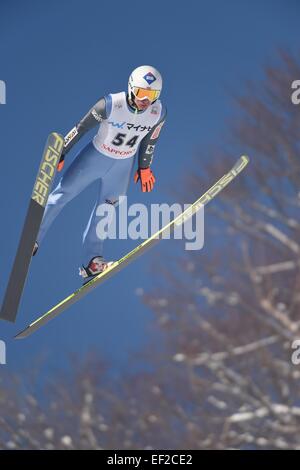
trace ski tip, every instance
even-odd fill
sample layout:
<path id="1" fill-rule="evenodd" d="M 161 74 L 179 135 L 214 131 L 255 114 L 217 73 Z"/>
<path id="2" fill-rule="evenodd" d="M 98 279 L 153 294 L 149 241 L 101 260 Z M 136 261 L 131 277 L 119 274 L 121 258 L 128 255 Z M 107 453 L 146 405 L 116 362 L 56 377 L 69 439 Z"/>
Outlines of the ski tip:
<path id="1" fill-rule="evenodd" d="M 241 157 L 244 161 L 247 161 L 247 164 L 250 160 L 250 159 L 248 155 L 243 154 Z"/>
<path id="2" fill-rule="evenodd" d="M 51 136 L 53 138 L 58 139 L 64 141 L 64 137 L 59 132 L 53 131 L 48 135 Z"/>
<path id="3" fill-rule="evenodd" d="M 235 176 L 241 172 L 248 164 L 250 160 L 249 156 L 244 154 L 240 156 L 231 170 L 231 172 L 235 172 Z"/>
<path id="4" fill-rule="evenodd" d="M 15 334 L 14 339 L 22 339 L 28 336 L 29 334 L 29 327 L 27 327 L 16 335 Z"/>

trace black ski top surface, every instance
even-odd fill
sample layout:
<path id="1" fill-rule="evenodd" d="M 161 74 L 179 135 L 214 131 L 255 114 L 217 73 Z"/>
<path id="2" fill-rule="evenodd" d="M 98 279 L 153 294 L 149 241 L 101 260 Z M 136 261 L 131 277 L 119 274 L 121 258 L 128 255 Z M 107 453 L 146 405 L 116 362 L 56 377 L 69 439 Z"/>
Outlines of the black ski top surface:
<path id="1" fill-rule="evenodd" d="M 1 309 L 0 318 L 11 322 L 15 322 L 19 305 L 25 284 L 32 256 L 32 253 L 42 220 L 45 208 L 53 181 L 56 173 L 58 163 L 64 147 L 64 138 L 59 134 L 55 133 L 51 133 L 47 140 L 42 159 L 36 179 L 30 201 L 25 220 L 19 244 L 11 272 Z"/>

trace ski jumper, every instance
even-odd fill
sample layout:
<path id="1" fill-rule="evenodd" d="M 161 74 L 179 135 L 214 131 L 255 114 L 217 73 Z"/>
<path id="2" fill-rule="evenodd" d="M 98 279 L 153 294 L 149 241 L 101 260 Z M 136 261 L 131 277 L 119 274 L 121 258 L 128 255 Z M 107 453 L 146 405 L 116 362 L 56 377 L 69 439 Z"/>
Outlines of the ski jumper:
<path id="1" fill-rule="evenodd" d="M 114 94 L 110 94 L 100 99 L 86 115 L 65 137 L 64 156 L 68 153 L 75 143 L 88 131 L 99 124 L 99 129 L 94 137 L 83 149 L 79 151 L 74 160 L 64 173 L 58 184 L 49 196 L 37 240 L 40 245 L 49 228 L 64 206 L 97 179 L 99 183 L 98 197 L 83 235 L 83 264 L 87 265 L 94 256 L 103 256 L 103 240 L 96 234 L 96 228 L 101 216 L 97 216 L 97 209 L 99 205 L 108 204 L 118 205 L 120 197 L 126 195 L 136 154 L 138 154 L 138 167 L 143 170 L 151 165 L 155 146 L 166 117 L 166 110 L 158 99 L 144 111 L 136 111 L 130 106 L 125 91 Z"/>

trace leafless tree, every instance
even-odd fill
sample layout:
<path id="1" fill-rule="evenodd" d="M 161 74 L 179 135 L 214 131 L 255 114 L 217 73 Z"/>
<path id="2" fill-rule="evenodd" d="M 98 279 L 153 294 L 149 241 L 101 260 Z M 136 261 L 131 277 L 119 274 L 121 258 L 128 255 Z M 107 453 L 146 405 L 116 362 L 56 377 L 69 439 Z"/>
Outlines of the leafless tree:
<path id="1" fill-rule="evenodd" d="M 300 170 L 299 133 L 300 108 L 291 102 L 291 83 L 300 77 L 300 65 L 290 54 L 280 51 L 280 63 L 266 67 L 264 83 L 248 84 L 244 94 L 235 98 L 237 110 L 224 151 L 217 152 L 209 161 L 215 162 L 207 167 L 205 175 L 190 175 L 187 188 L 199 194 L 199 189 L 223 173 L 238 152 L 250 154 L 251 162 L 245 173 L 226 190 L 206 212 L 206 245 L 202 254 L 185 253 L 176 268 L 164 273 L 169 285 L 146 298 L 156 313 L 157 320 L 164 329 L 173 360 L 189 371 L 189 380 L 186 385 L 196 396 L 193 424 L 199 433 L 205 421 L 207 440 L 191 443 L 199 447 L 228 448 L 300 448 L 299 432 L 300 428 L 299 386 L 300 368 L 291 362 L 293 339 L 300 339 L 299 292 L 299 254 L 300 250 L 299 195 Z"/>

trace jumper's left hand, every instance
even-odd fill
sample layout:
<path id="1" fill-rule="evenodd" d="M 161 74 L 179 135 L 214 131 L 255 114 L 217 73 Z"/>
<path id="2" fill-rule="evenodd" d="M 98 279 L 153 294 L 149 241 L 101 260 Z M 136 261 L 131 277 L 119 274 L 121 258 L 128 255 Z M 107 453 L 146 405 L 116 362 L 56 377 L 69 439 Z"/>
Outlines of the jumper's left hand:
<path id="1" fill-rule="evenodd" d="M 151 167 L 144 169 L 138 169 L 135 174 L 134 177 L 134 182 L 137 183 L 140 179 L 142 192 L 149 192 L 153 189 L 155 181 L 156 181 L 154 176 L 150 168 Z"/>

